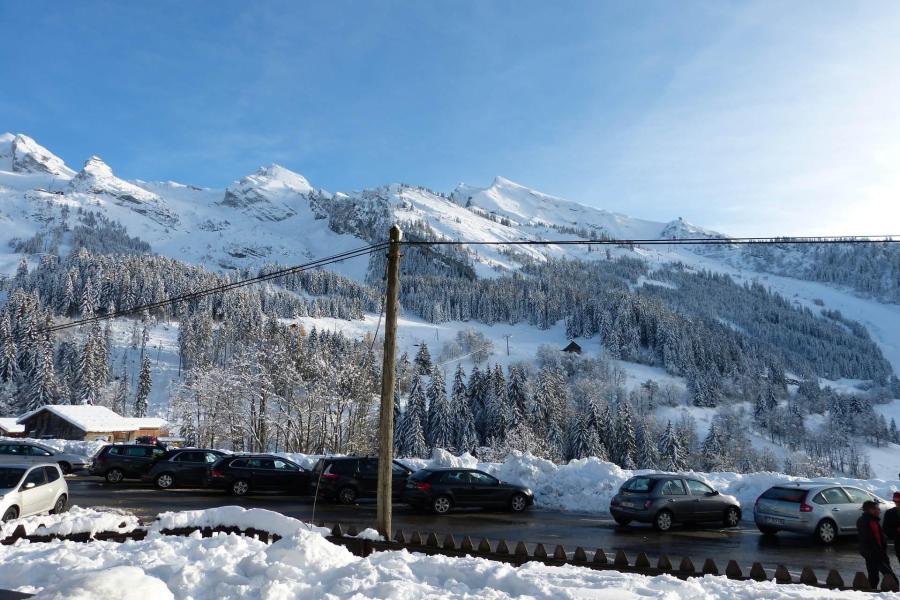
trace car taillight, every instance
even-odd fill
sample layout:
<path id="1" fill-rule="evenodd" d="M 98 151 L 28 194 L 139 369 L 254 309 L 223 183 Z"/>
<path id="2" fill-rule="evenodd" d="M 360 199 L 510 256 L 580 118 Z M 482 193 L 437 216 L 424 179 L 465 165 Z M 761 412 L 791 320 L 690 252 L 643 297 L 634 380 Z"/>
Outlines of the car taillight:
<path id="1" fill-rule="evenodd" d="M 808 513 L 813 512 L 813 507 L 806 503 L 807 502 L 802 502 L 800 505 L 800 512 Z"/>
<path id="2" fill-rule="evenodd" d="M 105 462 L 106 458 L 104 455 L 98 455 L 94 460 L 95 463 L 100 463 Z"/>
<path id="3" fill-rule="evenodd" d="M 338 479 L 338 475 L 337 474 L 329 473 L 324 473 L 321 475 L 321 479 L 330 480 L 334 480 Z"/>
<path id="4" fill-rule="evenodd" d="M 212 469 L 209 475 L 213 478 L 220 478 L 224 477 L 223 473 L 220 470 L 216 469 Z"/>
<path id="5" fill-rule="evenodd" d="M 431 490 L 432 486 L 430 483 L 424 482 L 420 482 L 416 484 L 416 488 L 422 491 L 423 491 L 427 492 Z"/>
<path id="6" fill-rule="evenodd" d="M 652 500 L 646 500 L 644 503 L 644 509 L 649 509 L 652 505 L 653 504 Z"/>

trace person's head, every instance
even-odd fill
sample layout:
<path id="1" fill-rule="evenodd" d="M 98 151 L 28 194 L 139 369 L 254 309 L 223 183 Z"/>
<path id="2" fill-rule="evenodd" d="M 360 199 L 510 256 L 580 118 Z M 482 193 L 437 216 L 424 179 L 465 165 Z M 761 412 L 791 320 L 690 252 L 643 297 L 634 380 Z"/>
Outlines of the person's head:
<path id="1" fill-rule="evenodd" d="M 895 491 L 893 494 L 892 499 L 895 505 L 899 507 L 900 507 L 900 491 Z"/>
<path id="2" fill-rule="evenodd" d="M 875 502 L 870 500 L 863 503 L 862 508 L 863 512 L 872 516 L 878 517 L 880 514 L 880 509 L 879 504 Z"/>

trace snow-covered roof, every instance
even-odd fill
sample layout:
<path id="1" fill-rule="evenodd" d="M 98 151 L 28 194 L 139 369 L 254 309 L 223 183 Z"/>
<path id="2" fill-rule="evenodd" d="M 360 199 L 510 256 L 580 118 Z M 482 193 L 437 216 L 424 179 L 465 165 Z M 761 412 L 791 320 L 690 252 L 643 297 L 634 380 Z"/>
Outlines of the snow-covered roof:
<path id="1" fill-rule="evenodd" d="M 17 423 L 22 423 L 29 418 L 38 413 L 45 410 L 67 421 L 79 429 L 86 432 L 127 431 L 137 431 L 138 429 L 164 427 L 167 423 L 163 419 L 153 418 L 129 418 L 123 417 L 106 407 L 90 405 L 47 405 L 18 418 Z"/>
<path id="2" fill-rule="evenodd" d="M 0 418 L 0 429 L 7 433 L 22 433 L 26 430 L 23 425 L 18 424 L 16 418 Z"/>

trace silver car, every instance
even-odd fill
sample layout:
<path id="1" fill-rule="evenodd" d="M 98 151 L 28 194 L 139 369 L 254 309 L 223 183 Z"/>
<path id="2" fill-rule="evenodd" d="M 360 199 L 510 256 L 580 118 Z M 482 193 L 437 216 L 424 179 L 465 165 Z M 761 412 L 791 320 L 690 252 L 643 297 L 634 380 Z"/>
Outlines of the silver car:
<path id="1" fill-rule="evenodd" d="M 856 522 L 862 514 L 862 504 L 866 501 L 877 501 L 884 509 L 889 502 L 859 488 L 833 483 L 798 483 L 775 486 L 766 491 L 757 499 L 754 509 L 754 520 L 759 530 L 764 534 L 771 535 L 781 531 L 787 531 L 811 535 L 822 544 L 832 544 L 840 534 L 856 534 Z"/>
<path id="2" fill-rule="evenodd" d="M 74 454 L 60 452 L 41 443 L 12 441 L 5 440 L 0 443 L 0 465 L 17 464 L 33 464 L 56 463 L 64 475 L 72 472 L 85 469 L 90 466 L 89 461 L 86 457 Z"/>

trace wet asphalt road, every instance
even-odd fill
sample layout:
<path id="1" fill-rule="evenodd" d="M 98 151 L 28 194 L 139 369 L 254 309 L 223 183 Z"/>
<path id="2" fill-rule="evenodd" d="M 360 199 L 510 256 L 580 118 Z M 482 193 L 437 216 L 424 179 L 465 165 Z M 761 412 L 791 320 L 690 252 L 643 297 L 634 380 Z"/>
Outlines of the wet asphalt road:
<path id="1" fill-rule="evenodd" d="M 595 548 L 602 548 L 610 558 L 617 550 L 624 549 L 631 562 L 639 551 L 645 551 L 654 565 L 659 554 L 667 554 L 674 565 L 688 555 L 699 571 L 705 558 L 713 558 L 723 572 L 728 560 L 733 559 L 747 572 L 752 563 L 758 561 L 771 572 L 779 564 L 784 564 L 796 576 L 804 566 L 811 566 L 823 581 L 829 568 L 837 568 L 848 583 L 856 571 L 864 570 L 862 560 L 856 552 L 856 541 L 854 537 L 841 538 L 832 547 L 824 547 L 803 536 L 781 533 L 773 538 L 763 538 L 751 522 L 743 521 L 737 529 L 711 527 L 678 527 L 666 534 L 657 533 L 648 525 L 618 526 L 610 517 L 591 513 L 576 513 L 533 509 L 521 514 L 474 510 L 458 510 L 442 516 L 418 512 L 398 503 L 394 509 L 394 530 L 419 531 L 423 535 L 434 530 L 440 539 L 450 532 L 459 540 L 468 534 L 476 545 L 481 538 L 507 541 L 511 548 L 520 540 L 527 544 L 544 543 L 550 553 L 556 544 L 562 544 L 570 553 L 578 546 L 583 546 L 591 556 Z M 273 494 L 261 494 L 240 498 L 209 490 L 181 490 L 159 491 L 149 484 L 130 482 L 114 485 L 93 477 L 69 477 L 71 504 L 96 508 L 106 507 L 131 512 L 146 522 L 165 511 L 202 509 L 227 505 L 269 509 L 307 521 L 324 521 L 329 527 L 336 523 L 361 529 L 374 526 L 376 518 L 374 502 L 362 501 L 354 507 L 318 502 L 313 513 L 313 498 Z"/>

